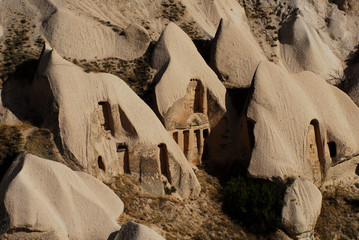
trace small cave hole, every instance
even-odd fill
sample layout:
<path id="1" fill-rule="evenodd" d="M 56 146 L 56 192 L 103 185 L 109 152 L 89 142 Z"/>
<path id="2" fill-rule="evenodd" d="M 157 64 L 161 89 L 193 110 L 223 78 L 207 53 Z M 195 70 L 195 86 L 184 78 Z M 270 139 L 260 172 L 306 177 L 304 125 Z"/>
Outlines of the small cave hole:
<path id="1" fill-rule="evenodd" d="M 105 172 L 105 165 L 103 161 L 102 156 L 99 156 L 98 159 L 98 167 Z"/>

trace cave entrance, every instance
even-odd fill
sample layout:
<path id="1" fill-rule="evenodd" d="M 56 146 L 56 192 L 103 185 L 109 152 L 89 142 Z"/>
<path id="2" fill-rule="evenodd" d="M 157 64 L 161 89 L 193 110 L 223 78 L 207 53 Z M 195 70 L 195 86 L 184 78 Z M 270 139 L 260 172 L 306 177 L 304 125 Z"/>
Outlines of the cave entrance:
<path id="1" fill-rule="evenodd" d="M 186 98 L 186 105 L 185 109 L 191 114 L 192 113 L 202 113 L 206 115 L 207 115 L 207 93 L 201 81 L 197 79 L 191 79 L 189 85 L 188 83 Z"/>
<path id="2" fill-rule="evenodd" d="M 128 151 L 128 145 L 124 142 L 120 143 L 118 143 L 117 142 L 116 147 L 118 158 L 120 162 L 123 167 L 124 173 L 129 174 L 131 173 L 130 170 L 129 156 Z"/>
<path id="3" fill-rule="evenodd" d="M 164 143 L 158 145 L 158 151 L 159 167 L 160 173 L 166 177 L 168 180 L 170 184 L 171 182 L 171 177 L 169 167 L 169 163 L 167 147 Z"/>
<path id="4" fill-rule="evenodd" d="M 113 136 L 115 135 L 114 121 L 113 118 L 111 109 L 111 105 L 107 102 L 103 101 L 98 103 L 99 105 L 102 109 L 103 116 L 103 120 L 101 123 L 101 124 L 104 128 L 106 131 L 110 131 Z"/>
<path id="5" fill-rule="evenodd" d="M 99 169 L 103 170 L 105 173 L 106 170 L 105 165 L 103 161 L 102 156 L 98 156 L 98 159 L 97 160 Z"/>

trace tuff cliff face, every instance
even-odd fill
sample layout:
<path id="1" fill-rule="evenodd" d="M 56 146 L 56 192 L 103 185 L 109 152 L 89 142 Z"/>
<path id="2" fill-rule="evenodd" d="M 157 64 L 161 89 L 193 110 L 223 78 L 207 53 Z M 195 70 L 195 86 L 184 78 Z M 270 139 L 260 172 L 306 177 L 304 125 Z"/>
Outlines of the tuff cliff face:
<path id="1" fill-rule="evenodd" d="M 140 239 L 198 239 L 217 238 L 223 234 L 229 239 L 258 237 L 279 238 L 331 237 L 323 232 L 323 217 L 332 220 L 329 201 L 336 196 L 354 206 L 359 194 L 359 124 L 358 94 L 359 78 L 359 4 L 354 0 L 267 0 L 136 0 L 132 1 L 58 0 L 1 0 L 0 5 L 0 68 L 1 90 L 0 121 L 1 173 L 5 173 L 1 187 L 2 236 L 10 239 L 50 237 L 56 239 Z M 253 226 L 246 226 L 245 215 L 274 209 L 270 202 L 254 210 L 249 208 L 254 206 L 259 195 L 254 184 L 270 184 L 281 193 L 279 203 L 284 204 L 276 213 L 280 223 L 275 233 L 266 231 L 260 235 L 253 234 Z M 240 224 L 233 223 L 220 208 L 229 199 L 245 202 L 252 198 L 240 213 Z M 109 222 L 99 231 L 91 231 L 92 217 L 102 211 L 101 222 Z M 239 176 L 249 182 L 242 190 L 238 187 L 230 178 Z M 355 235 L 349 228 L 333 235 L 349 238 Z M 29 183 L 47 182 L 35 192 Z M 53 203 L 53 189 L 57 189 L 61 196 Z M 48 206 L 49 214 L 39 208 L 41 204 Z M 35 220 L 34 210 L 40 213 L 41 219 Z M 92 209 L 82 209 L 90 201 Z M 27 199 L 28 206 L 21 204 L 21 199 Z M 224 226 L 212 228 L 218 221 Z M 121 228 L 116 224 L 130 221 Z M 350 217 L 350 221 L 358 223 L 359 219 Z M 154 228 L 161 236 L 141 223 Z M 183 226 L 180 234 L 174 230 Z M 61 162 L 55 164 L 45 158 Z M 164 201 L 166 212 L 160 207 Z M 43 157 L 38 158 L 23 151 Z M 233 209 L 239 206 L 231 202 Z"/>

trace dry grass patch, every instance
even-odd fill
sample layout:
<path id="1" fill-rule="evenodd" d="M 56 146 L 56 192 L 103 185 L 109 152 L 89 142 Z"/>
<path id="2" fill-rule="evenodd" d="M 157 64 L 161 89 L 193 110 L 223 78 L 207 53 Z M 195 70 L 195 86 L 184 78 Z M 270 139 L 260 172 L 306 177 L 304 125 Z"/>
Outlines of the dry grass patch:
<path id="1" fill-rule="evenodd" d="M 346 189 L 341 187 L 337 187 L 334 192 L 328 193 L 323 193 L 323 200 L 321 213 L 317 222 L 315 230 L 317 236 L 322 240 L 326 240 L 337 239 L 341 240 L 348 239 L 358 239 L 359 233 L 359 199 L 357 194 L 354 194 Z M 359 188 L 359 185 L 356 187 Z"/>
<path id="2" fill-rule="evenodd" d="M 33 24 L 31 19 L 27 19 L 25 16 L 20 14 L 20 20 L 18 17 L 13 19 L 13 24 L 9 26 L 6 32 L 6 37 L 4 43 L 4 49 L 2 52 L 3 61 L 0 62 L 0 78 L 3 82 L 12 74 L 16 71 L 18 67 L 24 63 L 38 59 L 41 53 L 43 42 L 42 38 L 38 37 L 36 41 L 30 36 L 34 35 L 34 29 L 37 26 Z"/>
<path id="3" fill-rule="evenodd" d="M 155 229 L 168 240 L 187 239 L 258 239 L 252 234 L 246 233 L 240 225 L 232 220 L 222 212 L 221 193 L 220 195 L 221 188 L 218 179 L 209 175 L 204 170 L 198 170 L 196 173 L 202 187 L 201 193 L 198 199 L 190 201 L 181 201 L 170 195 L 162 196 L 154 196 L 142 193 L 139 187 L 139 183 L 132 177 L 128 175 L 124 175 L 120 177 L 113 183 L 110 186 L 122 200 L 125 205 L 125 211 L 119 220 L 121 224 L 129 220 L 132 220 L 146 225 Z"/>
<path id="4" fill-rule="evenodd" d="M 51 132 L 47 129 L 40 128 L 40 129 L 37 128 L 28 123 L 16 125 L 0 125 L 0 179 L 2 178 L 13 161 L 18 154 L 23 151 L 46 159 L 57 161 L 61 162 L 65 164 L 63 160 L 58 154 Z"/>
<path id="5" fill-rule="evenodd" d="M 52 134 L 48 129 L 41 128 L 33 131 L 27 138 L 26 143 L 24 147 L 25 151 L 43 158 L 51 160 L 58 160 L 58 158 L 56 154 L 55 155 L 56 150 L 54 149 L 56 149 Z"/>
<path id="6" fill-rule="evenodd" d="M 146 98 L 149 93 L 151 83 L 155 72 L 150 66 L 150 58 L 149 54 L 145 54 L 145 55 L 137 59 L 129 61 L 124 60 L 117 58 L 108 58 L 100 60 L 92 61 L 88 61 L 84 59 L 79 60 L 75 59 L 65 58 L 66 60 L 71 61 L 75 64 L 83 68 L 85 72 L 103 72 L 112 74 L 117 76 L 126 82 L 131 88 L 134 92 L 142 98 Z"/>

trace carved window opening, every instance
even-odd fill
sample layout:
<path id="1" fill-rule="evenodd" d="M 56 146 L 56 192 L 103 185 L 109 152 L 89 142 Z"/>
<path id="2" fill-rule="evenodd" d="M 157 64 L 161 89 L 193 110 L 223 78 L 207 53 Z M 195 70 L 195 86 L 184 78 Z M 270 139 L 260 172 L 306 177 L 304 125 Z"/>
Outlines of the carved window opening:
<path id="1" fill-rule="evenodd" d="M 101 106 L 103 114 L 104 120 L 101 124 L 104 128 L 106 131 L 110 131 L 113 136 L 115 135 L 114 121 L 113 118 L 111 108 L 111 104 L 110 106 L 109 102 L 99 102 L 98 104 Z"/>
<path id="2" fill-rule="evenodd" d="M 160 144 L 158 145 L 159 151 L 159 165 L 161 174 L 165 176 L 168 180 L 170 184 L 171 182 L 171 177 L 169 167 L 169 163 L 167 147 L 165 144 Z"/>
<path id="3" fill-rule="evenodd" d="M 105 173 L 106 170 L 105 165 L 103 161 L 102 156 L 98 156 L 98 165 L 99 169 L 103 170 Z"/>
<path id="4" fill-rule="evenodd" d="M 336 143 L 334 142 L 328 142 L 328 146 L 330 154 L 331 159 L 332 158 L 335 158 L 337 155 L 337 150 Z"/>
<path id="5" fill-rule="evenodd" d="M 187 89 L 186 103 L 187 109 L 190 113 L 200 113 L 207 114 L 207 93 L 201 81 L 197 79 L 191 79 Z"/>

